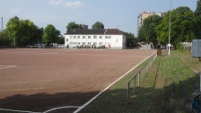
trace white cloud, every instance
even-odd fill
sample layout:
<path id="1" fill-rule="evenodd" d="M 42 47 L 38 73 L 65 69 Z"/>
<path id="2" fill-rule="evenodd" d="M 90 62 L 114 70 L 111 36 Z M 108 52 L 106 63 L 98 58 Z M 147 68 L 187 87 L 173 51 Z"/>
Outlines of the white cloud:
<path id="1" fill-rule="evenodd" d="M 79 1 L 75 1 L 69 2 L 71 1 L 57 0 L 48 0 L 48 3 L 52 5 L 61 5 L 66 8 L 79 8 L 83 6 L 85 6 Z"/>
<path id="2" fill-rule="evenodd" d="M 18 9 L 11 9 L 10 12 L 11 14 L 15 15 L 20 13 L 20 10 Z"/>
<path id="3" fill-rule="evenodd" d="M 65 2 L 63 6 L 67 8 L 79 8 L 83 6 L 84 6 L 80 1 L 77 1 L 73 2 Z"/>

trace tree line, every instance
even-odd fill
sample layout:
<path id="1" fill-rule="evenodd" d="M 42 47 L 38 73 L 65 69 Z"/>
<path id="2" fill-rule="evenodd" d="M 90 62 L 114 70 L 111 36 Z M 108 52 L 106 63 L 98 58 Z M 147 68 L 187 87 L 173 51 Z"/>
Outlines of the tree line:
<path id="1" fill-rule="evenodd" d="M 50 47 L 52 42 L 53 43 L 64 44 L 64 39 L 63 35 L 61 35 L 60 31 L 56 29 L 54 25 L 50 24 L 49 24 L 44 28 L 36 26 L 32 21 L 20 19 L 16 16 L 9 20 L 6 26 L 6 29 L 0 32 L 0 47 L 23 47 L 32 46 L 35 44 L 44 44 L 48 47 Z M 66 27 L 66 33 L 67 33 L 74 29 L 84 29 L 83 25 L 75 23 L 76 22 L 69 22 Z M 128 47 L 132 47 L 134 46 L 134 42 L 136 42 L 134 38 L 135 38 L 133 34 L 124 32 L 127 36 L 127 43 Z M 98 21 L 92 25 L 92 29 L 104 29 L 104 25 L 102 22 Z"/>
<path id="2" fill-rule="evenodd" d="M 164 45 L 168 44 L 169 34 L 169 30 L 170 16 L 171 18 L 171 24 L 170 29 L 171 27 L 170 41 L 172 45 L 176 48 L 180 48 L 180 43 L 183 42 L 190 42 L 194 39 L 201 39 L 201 0 L 198 0 L 196 9 L 194 12 L 188 7 L 179 7 L 177 8 L 167 12 L 164 17 L 161 17 L 157 15 L 154 15 L 147 18 L 143 21 L 143 25 L 141 27 L 138 32 L 138 37 L 139 41 L 147 42 L 147 43 L 151 42 L 156 46 L 157 44 L 161 44 Z M 171 17 L 170 15 L 171 12 Z"/>
<path id="3" fill-rule="evenodd" d="M 64 38 L 60 33 L 60 31 L 55 28 L 52 24 L 47 25 L 45 28 L 45 29 L 41 27 L 41 29 L 32 22 L 33 21 L 20 19 L 16 16 L 9 20 L 6 26 L 6 29 L 0 32 L 0 46 L 3 47 L 25 47 L 31 45 L 33 45 L 39 43 L 43 43 L 47 45 L 48 46 L 50 46 L 50 43 L 64 43 Z"/>

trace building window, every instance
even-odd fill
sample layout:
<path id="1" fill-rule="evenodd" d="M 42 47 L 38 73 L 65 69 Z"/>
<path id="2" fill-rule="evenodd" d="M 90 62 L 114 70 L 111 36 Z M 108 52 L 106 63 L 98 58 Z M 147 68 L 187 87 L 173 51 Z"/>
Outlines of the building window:
<path id="1" fill-rule="evenodd" d="M 102 36 L 99 36 L 99 39 L 102 39 Z"/>
<path id="2" fill-rule="evenodd" d="M 76 38 L 80 39 L 80 36 L 79 36 Z"/>
<path id="3" fill-rule="evenodd" d="M 85 39 L 85 36 L 82 36 L 83 39 Z"/>
<path id="4" fill-rule="evenodd" d="M 88 42 L 88 45 L 91 45 L 91 42 Z"/>
<path id="5" fill-rule="evenodd" d="M 82 42 L 82 45 L 85 45 L 85 42 Z"/>
<path id="6" fill-rule="evenodd" d="M 91 39 L 91 36 L 88 36 L 88 39 Z"/>
<path id="7" fill-rule="evenodd" d="M 97 39 L 97 35 L 96 37 L 94 34 L 93 39 Z"/>
<path id="8" fill-rule="evenodd" d="M 111 39 L 111 36 L 105 36 L 105 39 Z"/>
<path id="9" fill-rule="evenodd" d="M 93 45 L 96 46 L 97 44 L 97 42 L 93 42 Z"/>
<path id="10" fill-rule="evenodd" d="M 104 44 L 101 42 L 99 42 L 99 46 L 102 46 Z"/>
<path id="11" fill-rule="evenodd" d="M 74 39 L 76 39 L 76 36 L 74 36 Z"/>
<path id="12" fill-rule="evenodd" d="M 76 45 L 76 42 L 70 42 L 71 45 Z"/>

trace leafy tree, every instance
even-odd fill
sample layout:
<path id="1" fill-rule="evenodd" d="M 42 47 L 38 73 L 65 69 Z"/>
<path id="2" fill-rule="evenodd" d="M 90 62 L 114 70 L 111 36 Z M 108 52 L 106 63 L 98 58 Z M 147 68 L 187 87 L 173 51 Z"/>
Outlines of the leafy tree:
<path id="1" fill-rule="evenodd" d="M 18 42 L 18 46 L 21 47 L 25 47 L 27 44 L 28 46 L 28 44 L 30 40 L 33 36 L 36 29 L 36 27 L 33 22 L 32 22 L 29 20 L 20 20 L 19 25 L 19 29 L 18 27 L 19 33 L 18 41 L 16 42 Z"/>
<path id="2" fill-rule="evenodd" d="M 138 37 L 140 41 L 144 41 L 148 43 L 151 42 L 153 42 L 154 45 L 158 44 L 157 43 L 157 36 L 155 30 L 156 26 L 157 26 L 161 23 L 159 22 L 163 19 L 161 17 L 157 15 L 152 15 L 154 16 L 150 16 L 143 21 L 143 24 L 138 32 L 138 34 L 139 32 Z"/>
<path id="3" fill-rule="evenodd" d="M 43 38 L 42 36 L 42 40 L 46 45 L 50 45 L 50 43 L 58 43 L 60 35 L 61 35 L 59 30 L 58 30 L 51 24 L 47 25 L 47 26 L 44 31 Z"/>
<path id="4" fill-rule="evenodd" d="M 102 22 L 97 21 L 97 22 L 92 25 L 92 29 L 104 29 L 104 26 Z"/>
<path id="5" fill-rule="evenodd" d="M 65 39 L 63 35 L 60 35 L 58 43 L 60 44 L 64 44 L 64 41 Z"/>
<path id="6" fill-rule="evenodd" d="M 195 11 L 194 14 L 194 28 L 195 36 L 197 39 L 201 39 L 201 0 L 198 0 L 197 2 L 197 6 Z"/>
<path id="7" fill-rule="evenodd" d="M 3 47 L 10 46 L 11 45 L 11 41 L 9 37 L 8 38 L 8 34 L 6 30 L 4 30 L 0 32 L 0 47 L 3 46 Z"/>
<path id="8" fill-rule="evenodd" d="M 124 32 L 124 35 L 126 35 L 126 47 L 133 48 L 134 48 L 137 42 L 136 38 L 135 38 L 134 34 L 130 33 Z"/>
<path id="9" fill-rule="evenodd" d="M 76 22 L 72 22 L 68 23 L 69 24 L 65 27 L 67 28 L 67 33 L 73 30 L 74 29 L 80 29 L 82 27 L 80 25 L 75 23 Z"/>
<path id="10" fill-rule="evenodd" d="M 24 47 L 30 43 L 30 40 L 33 36 L 35 32 L 36 28 L 36 26 L 32 21 L 28 20 L 21 20 L 16 16 L 12 18 L 11 18 L 7 24 L 7 26 L 6 30 L 8 34 L 9 38 L 11 38 L 13 46 L 16 47 L 14 46 Z"/>
<path id="11" fill-rule="evenodd" d="M 9 38 L 11 38 L 14 48 L 16 46 L 17 40 L 19 36 L 18 37 L 19 33 L 19 25 L 20 21 L 18 17 L 16 16 L 12 18 L 8 21 L 6 30 L 8 34 Z"/>
<path id="12" fill-rule="evenodd" d="M 33 36 L 30 38 L 29 43 L 30 45 L 34 45 L 36 43 L 41 43 L 42 42 L 42 38 L 44 29 L 42 28 L 38 28 L 40 27 L 35 26 L 35 31 L 34 29 Z"/>
<path id="13" fill-rule="evenodd" d="M 178 46 L 180 42 L 187 41 L 191 41 L 194 36 L 193 25 L 193 12 L 189 9 L 191 8 L 185 7 L 178 7 L 178 8 L 171 11 L 171 35 L 170 40 L 172 44 L 176 47 Z M 156 28 L 155 30 L 157 34 L 157 39 L 160 43 L 165 44 L 169 43 L 168 42 L 169 32 L 169 16 L 170 12 L 168 12 L 164 17 L 161 22 Z"/>

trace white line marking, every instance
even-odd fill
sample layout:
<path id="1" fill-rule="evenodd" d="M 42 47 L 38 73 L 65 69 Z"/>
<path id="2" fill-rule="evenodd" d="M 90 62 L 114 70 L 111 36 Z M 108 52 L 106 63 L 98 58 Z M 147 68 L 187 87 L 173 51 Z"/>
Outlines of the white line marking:
<path id="1" fill-rule="evenodd" d="M 18 66 L 16 65 L 0 65 L 0 66 L 4 66 L 0 68 L 0 71 L 2 69 L 9 68 L 13 68 Z"/>
<path id="2" fill-rule="evenodd" d="M 104 92 L 107 90 L 113 85 L 125 76 L 138 66 L 148 59 L 149 58 L 155 54 L 157 53 L 155 52 L 149 56 L 141 62 L 132 68 L 127 72 L 115 81 L 112 83 L 107 87 L 95 96 L 87 102 L 81 106 L 75 111 L 72 113 L 77 113 L 87 106 L 88 105 L 99 96 Z"/>
<path id="3" fill-rule="evenodd" d="M 38 112 L 28 111 L 18 110 L 8 109 L 0 108 L 0 111 L 4 111 L 15 112 L 28 113 L 41 113 L 43 112 Z"/>
<path id="4" fill-rule="evenodd" d="M 59 107 L 50 109 L 42 113 L 46 113 L 50 112 L 61 109 L 74 108 L 76 109 L 80 107 L 77 106 L 62 106 L 64 107 Z"/>

